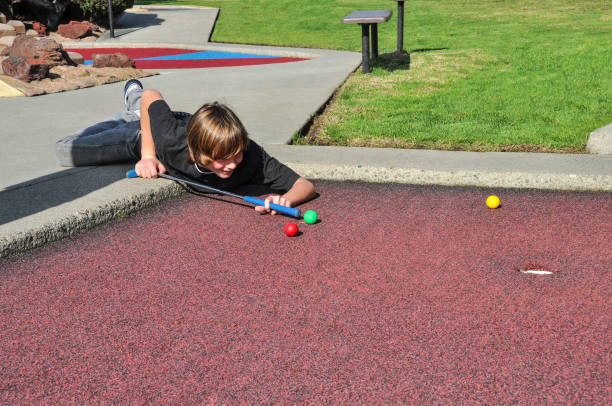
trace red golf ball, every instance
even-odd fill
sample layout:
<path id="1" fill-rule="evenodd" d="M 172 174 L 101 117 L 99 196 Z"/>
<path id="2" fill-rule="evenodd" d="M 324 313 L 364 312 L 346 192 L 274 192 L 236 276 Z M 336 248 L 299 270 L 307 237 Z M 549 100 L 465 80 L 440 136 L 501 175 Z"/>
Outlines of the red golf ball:
<path id="1" fill-rule="evenodd" d="M 286 235 L 291 237 L 297 235 L 299 230 L 297 225 L 295 223 L 291 222 L 285 225 L 284 231 Z"/>

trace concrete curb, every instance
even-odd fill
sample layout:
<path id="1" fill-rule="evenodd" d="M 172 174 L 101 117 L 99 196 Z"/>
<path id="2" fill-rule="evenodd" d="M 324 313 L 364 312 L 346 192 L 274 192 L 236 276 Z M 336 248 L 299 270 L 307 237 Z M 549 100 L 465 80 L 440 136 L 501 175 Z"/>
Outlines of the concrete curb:
<path id="1" fill-rule="evenodd" d="M 266 144 L 265 149 L 271 154 L 286 163 L 303 176 L 314 179 L 349 180 L 373 182 L 389 182 L 434 185 L 488 187 L 492 188 L 526 188 L 577 191 L 612 191 L 612 155 L 564 154 L 539 154 L 527 153 L 414 150 L 375 148 L 322 147 L 310 146 L 270 145 Z"/>
<path id="2" fill-rule="evenodd" d="M 160 185 L 154 192 L 137 194 L 114 200 L 94 208 L 82 211 L 57 221 L 51 222 L 29 230 L 6 237 L 0 238 L 0 258 L 14 255 L 32 249 L 40 247 L 46 244 L 76 235 L 81 232 L 116 219 L 162 202 L 170 198 L 183 194 L 184 190 L 177 184 Z"/>
<path id="3" fill-rule="evenodd" d="M 612 191 L 612 172 L 601 168 L 612 167 L 612 157 L 583 155 L 570 155 L 565 157 L 566 162 L 562 162 L 549 166 L 544 163 L 538 169 L 533 161 L 541 159 L 545 162 L 548 156 L 516 154 L 501 158 L 497 155 L 509 153 L 461 153 L 445 151 L 388 150 L 381 151 L 374 149 L 368 153 L 379 157 L 375 159 L 360 159 L 365 152 L 360 151 L 348 156 L 337 147 L 332 147 L 330 152 L 321 147 L 321 155 L 337 157 L 345 155 L 336 163 L 322 162 L 303 152 L 304 158 L 295 157 L 296 152 L 290 152 L 290 146 L 265 146 L 268 151 L 306 178 L 342 181 L 387 182 L 425 185 L 462 186 L 493 188 L 540 189 L 573 191 Z M 422 160 L 431 157 L 444 157 L 439 160 L 435 158 L 428 162 L 421 160 L 413 160 L 410 156 L 420 154 Z M 457 161 L 451 162 L 449 157 L 452 152 Z M 507 161 L 515 159 L 514 166 L 509 165 Z M 406 158 L 397 158 L 402 155 Z"/>
<path id="4" fill-rule="evenodd" d="M 441 171 L 418 169 L 405 169 L 390 167 L 320 165 L 296 164 L 289 163 L 290 167 L 303 176 L 310 179 L 345 181 L 356 181 L 386 183 L 401 183 L 421 185 L 435 185 L 465 187 L 536 189 L 542 189 L 572 191 L 612 191 L 612 175 L 587 175 L 565 174 L 561 175 L 552 173 L 537 174 L 516 172 L 512 173 L 473 171 Z"/>
<path id="5" fill-rule="evenodd" d="M 52 202 L 48 205 L 41 204 L 34 212 L 14 213 L 15 221 L 20 227 L 21 231 L 15 231 L 10 221 L 3 217 L 5 223 L 0 226 L 0 257 L 6 257 L 75 235 L 83 231 L 124 216 L 182 194 L 184 189 L 177 184 L 160 179 L 154 180 L 126 180 L 122 176 L 129 167 L 123 166 L 109 166 L 105 167 L 87 167 L 83 170 L 73 170 L 66 176 L 27 186 L 3 191 L 3 198 L 9 206 L 15 206 L 14 201 L 31 201 L 35 199 L 44 200 L 44 196 L 53 196 L 51 191 L 69 184 L 75 185 L 75 189 L 83 189 L 87 183 L 91 184 L 90 191 L 80 196 L 70 196 L 69 201 Z"/>

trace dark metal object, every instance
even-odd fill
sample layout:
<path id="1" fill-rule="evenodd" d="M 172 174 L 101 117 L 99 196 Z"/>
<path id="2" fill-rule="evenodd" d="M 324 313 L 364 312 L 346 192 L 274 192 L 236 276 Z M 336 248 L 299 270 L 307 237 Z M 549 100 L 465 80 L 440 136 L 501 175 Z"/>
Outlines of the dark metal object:
<path id="1" fill-rule="evenodd" d="M 370 43 L 369 34 L 369 24 L 361 24 L 362 32 L 362 73 L 369 73 L 369 61 L 370 57 L 369 52 L 369 41 Z"/>
<path id="2" fill-rule="evenodd" d="M 373 58 L 377 58 L 379 56 L 378 49 L 378 39 L 377 24 L 371 24 L 371 36 L 372 56 Z"/>
<path id="3" fill-rule="evenodd" d="M 355 23 L 361 25 L 362 33 L 362 73 L 370 73 L 369 59 L 370 61 L 370 34 L 371 32 L 372 52 L 373 58 L 377 58 L 379 53 L 378 50 L 378 35 L 377 24 L 383 22 L 387 22 L 390 18 L 392 14 L 392 10 L 367 10 L 363 11 L 356 11 L 347 16 L 342 19 L 342 23 Z"/>
<path id="4" fill-rule="evenodd" d="M 397 50 L 400 54 L 403 50 L 403 46 L 404 26 L 404 0 L 398 0 L 398 21 L 397 44 Z"/>
<path id="5" fill-rule="evenodd" d="M 112 8 L 112 0 L 108 0 L 108 8 L 109 20 L 110 34 L 111 38 L 115 38 L 114 31 L 114 26 Z"/>

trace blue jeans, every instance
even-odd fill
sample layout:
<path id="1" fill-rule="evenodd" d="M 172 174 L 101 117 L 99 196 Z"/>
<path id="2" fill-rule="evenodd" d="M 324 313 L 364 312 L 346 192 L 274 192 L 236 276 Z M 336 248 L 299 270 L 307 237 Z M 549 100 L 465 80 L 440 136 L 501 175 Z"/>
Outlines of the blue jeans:
<path id="1" fill-rule="evenodd" d="M 140 158 L 140 118 L 139 113 L 142 90 L 134 90 L 129 93 L 127 102 L 126 110 L 114 114 L 103 121 L 78 131 L 56 142 L 55 147 L 55 155 L 58 162 L 61 166 L 79 166 L 98 165 L 123 162 L 137 162 Z"/>

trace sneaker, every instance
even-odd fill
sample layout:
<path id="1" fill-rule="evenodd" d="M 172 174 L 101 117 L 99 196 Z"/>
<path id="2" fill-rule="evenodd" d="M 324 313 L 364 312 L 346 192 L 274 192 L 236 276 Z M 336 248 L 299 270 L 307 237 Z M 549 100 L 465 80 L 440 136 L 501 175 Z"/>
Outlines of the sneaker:
<path id="1" fill-rule="evenodd" d="M 136 89 L 140 89 L 140 90 L 144 89 L 142 84 L 139 80 L 135 79 L 131 79 L 126 82 L 126 83 L 124 87 L 124 102 L 127 108 L 128 103 L 127 99 L 130 92 Z"/>

